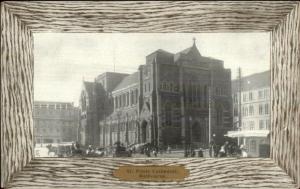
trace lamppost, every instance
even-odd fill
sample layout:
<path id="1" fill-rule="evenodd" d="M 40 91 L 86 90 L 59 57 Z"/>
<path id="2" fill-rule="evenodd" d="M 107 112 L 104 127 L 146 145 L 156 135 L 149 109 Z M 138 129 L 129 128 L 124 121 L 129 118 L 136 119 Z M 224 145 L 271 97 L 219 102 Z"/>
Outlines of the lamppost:
<path id="1" fill-rule="evenodd" d="M 120 142 L 120 119 L 121 113 L 119 110 L 117 113 L 118 120 L 117 127 L 117 141 Z"/>
<path id="2" fill-rule="evenodd" d="M 128 130 L 129 125 L 129 121 L 128 114 L 126 114 L 126 118 L 125 129 L 125 140 L 127 147 L 129 145 Z"/>
<path id="3" fill-rule="evenodd" d="M 192 116 L 189 116 L 189 126 L 190 134 L 189 132 L 190 140 L 189 144 L 190 142 L 189 146 L 190 144 L 189 148 L 190 146 L 190 154 L 192 154 L 192 147 L 193 141 L 192 136 L 193 138 L 192 133 Z"/>
<path id="4" fill-rule="evenodd" d="M 136 138 L 135 142 L 136 141 L 135 143 L 140 143 L 141 142 L 140 139 L 140 120 L 139 116 L 136 116 L 135 118 L 136 128 L 135 133 L 136 131 L 136 135 L 135 140 Z"/>

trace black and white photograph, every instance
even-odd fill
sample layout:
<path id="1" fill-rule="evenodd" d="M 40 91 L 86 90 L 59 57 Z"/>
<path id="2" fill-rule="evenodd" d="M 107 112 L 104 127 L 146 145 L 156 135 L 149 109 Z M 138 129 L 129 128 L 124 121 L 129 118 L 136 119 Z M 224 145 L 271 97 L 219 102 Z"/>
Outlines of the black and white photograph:
<path id="1" fill-rule="evenodd" d="M 268 33 L 258 33 L 246 34 L 240 33 L 228 34 L 224 33 L 212 34 L 156 34 L 45 34 L 35 35 L 35 73 L 34 98 L 34 132 L 36 157 L 61 157 L 84 156 L 115 157 L 269 157 L 270 103 L 270 73 L 269 56 L 270 41 Z"/>

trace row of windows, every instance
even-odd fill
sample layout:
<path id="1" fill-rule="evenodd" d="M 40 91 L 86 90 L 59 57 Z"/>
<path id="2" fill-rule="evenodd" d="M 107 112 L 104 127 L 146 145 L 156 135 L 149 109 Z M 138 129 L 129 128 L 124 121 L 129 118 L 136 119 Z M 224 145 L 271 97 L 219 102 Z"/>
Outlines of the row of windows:
<path id="1" fill-rule="evenodd" d="M 256 92 L 252 91 L 248 92 L 243 92 L 243 102 L 249 102 L 256 99 L 255 97 L 256 95 L 254 94 L 257 94 L 257 99 L 259 100 L 263 99 L 267 99 L 268 98 L 270 94 L 269 93 L 269 89 L 263 89 L 265 90 L 260 90 Z M 234 102 L 237 103 L 238 103 L 238 95 L 239 94 L 235 93 L 233 99 Z"/>
<path id="2" fill-rule="evenodd" d="M 73 116 L 75 115 L 75 111 L 71 111 L 69 110 L 67 111 L 63 110 L 47 109 L 41 109 L 37 110 L 34 110 L 34 115 L 37 115 L 35 116 L 39 115 L 43 116 L 52 115 L 56 115 L 60 116 L 58 115 L 65 116 Z"/>
<path id="3" fill-rule="evenodd" d="M 242 124 L 243 127 L 243 130 L 255 130 L 255 122 L 253 121 L 246 121 L 248 122 L 243 122 L 243 126 Z"/>
<path id="4" fill-rule="evenodd" d="M 43 127 L 41 126 L 49 127 L 58 125 L 65 126 L 71 126 L 76 125 L 76 122 L 74 121 L 63 121 L 47 120 L 35 120 L 34 123 L 35 126 Z"/>
<path id="5" fill-rule="evenodd" d="M 216 87 L 215 90 L 215 94 L 218 95 L 227 95 L 227 90 L 224 88 L 220 87 Z"/>
<path id="6" fill-rule="evenodd" d="M 150 92 L 151 90 L 151 83 L 149 82 L 145 82 L 144 85 L 144 92 Z"/>
<path id="7" fill-rule="evenodd" d="M 117 129 L 121 129 L 118 131 L 126 131 L 126 124 L 123 123 L 119 125 L 118 124 L 114 124 L 110 126 L 111 128 L 111 132 L 116 132 L 119 130 Z M 128 125 L 128 131 L 134 131 L 136 127 L 136 123 L 133 121 L 131 122 L 129 122 Z M 105 132 L 108 133 L 109 131 L 109 129 L 105 129 Z"/>
<path id="8" fill-rule="evenodd" d="M 160 90 L 164 91 L 175 92 L 179 92 L 179 85 L 174 82 L 169 82 L 171 81 L 166 82 L 165 81 L 161 82 L 160 86 Z"/>
<path id="9" fill-rule="evenodd" d="M 248 148 L 249 152 L 254 153 L 256 153 L 258 145 L 257 147 L 257 144 L 266 144 L 267 142 L 267 140 L 266 139 L 262 139 L 260 140 L 250 140 L 247 144 L 247 150 Z"/>
<path id="10" fill-rule="evenodd" d="M 122 108 L 122 107 L 126 107 L 137 104 L 138 100 L 138 90 L 136 89 L 129 92 L 125 93 L 124 93 L 115 97 L 114 98 L 114 105 L 115 109 Z"/>
<path id="11" fill-rule="evenodd" d="M 255 112 L 255 106 L 251 105 L 247 106 L 244 106 L 242 109 L 242 116 L 251 116 L 256 115 Z M 269 114 L 269 104 L 267 103 L 265 104 L 259 104 L 258 111 L 258 115 L 265 115 Z M 238 114 L 237 108 L 235 106 L 234 111 L 234 116 L 237 116 Z"/>
<path id="12" fill-rule="evenodd" d="M 249 91 L 251 92 L 247 92 L 243 93 L 243 102 L 249 102 L 253 100 L 255 100 L 255 96 L 254 98 L 255 94 L 254 96 L 255 92 L 253 91 Z M 259 90 L 258 92 L 257 99 L 267 99 L 269 96 L 269 89 L 265 89 L 263 90 Z"/>
<path id="13" fill-rule="evenodd" d="M 242 126 L 243 128 L 243 130 L 256 130 L 255 123 L 255 121 L 244 121 Z M 268 120 L 259 120 L 259 130 L 269 130 L 270 128 L 270 121 Z"/>
<path id="14" fill-rule="evenodd" d="M 270 130 L 270 121 L 268 120 L 259 120 L 259 129 L 262 130 Z"/>
<path id="15" fill-rule="evenodd" d="M 73 107 L 72 105 L 68 104 L 41 104 L 39 105 L 37 104 L 33 106 L 37 109 L 50 109 L 54 110 L 52 109 L 61 110 L 72 109 Z"/>
<path id="16" fill-rule="evenodd" d="M 201 107 L 207 107 L 208 105 L 208 86 L 203 86 L 190 83 L 188 85 L 184 85 L 184 91 L 185 99 L 186 103 L 192 105 L 192 106 Z"/>
<path id="17" fill-rule="evenodd" d="M 49 128 L 35 128 L 35 132 L 38 133 L 43 133 L 41 134 L 46 133 L 55 133 L 53 132 L 59 133 L 63 132 L 66 133 L 64 132 L 70 133 L 75 129 L 73 128 L 64 128 L 66 127 L 60 128 L 51 128 L 47 127 Z"/>
<path id="18" fill-rule="evenodd" d="M 269 104 L 266 104 L 262 105 L 264 104 L 259 104 L 259 115 L 269 114 Z"/>

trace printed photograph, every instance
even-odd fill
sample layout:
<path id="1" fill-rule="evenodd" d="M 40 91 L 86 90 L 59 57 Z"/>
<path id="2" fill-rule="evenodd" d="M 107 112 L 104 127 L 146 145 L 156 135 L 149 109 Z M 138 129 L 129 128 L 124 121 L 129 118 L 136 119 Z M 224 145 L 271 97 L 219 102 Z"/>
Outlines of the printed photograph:
<path id="1" fill-rule="evenodd" d="M 112 33 L 108 34 L 82 33 L 34 33 L 34 151 L 35 157 L 138 157 L 179 158 L 197 157 L 201 158 L 252 157 L 269 157 L 270 151 L 270 33 L 263 33 Z"/>

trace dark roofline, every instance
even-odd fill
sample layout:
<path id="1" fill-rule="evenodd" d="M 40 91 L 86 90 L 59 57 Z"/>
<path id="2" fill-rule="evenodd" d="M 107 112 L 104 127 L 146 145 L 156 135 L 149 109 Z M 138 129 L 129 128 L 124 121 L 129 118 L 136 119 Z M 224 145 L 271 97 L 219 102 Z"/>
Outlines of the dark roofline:
<path id="1" fill-rule="evenodd" d="M 242 77 L 241 79 L 244 80 L 251 78 L 254 78 L 260 75 L 268 74 L 266 73 L 271 71 L 269 70 L 266 71 L 261 72 L 257 73 L 256 73 Z M 238 81 L 238 79 L 233 79 L 232 82 L 234 82 Z"/>
<path id="2" fill-rule="evenodd" d="M 241 78 L 242 90 L 242 91 L 246 91 L 253 90 L 266 87 L 270 87 L 270 81 L 271 83 L 270 74 L 270 70 L 266 71 L 249 75 Z M 237 91 L 238 89 L 238 79 L 234 79 L 236 80 L 232 80 L 232 91 Z M 249 84 L 248 82 L 249 80 Z"/>
<path id="3" fill-rule="evenodd" d="M 97 76 L 96 77 L 96 78 L 103 77 L 104 77 L 108 74 L 122 75 L 127 76 L 125 75 L 130 75 L 127 73 L 113 72 L 104 72 L 102 73 Z"/>
<path id="4" fill-rule="evenodd" d="M 132 85 L 133 84 L 137 84 L 139 81 L 138 80 L 133 82 L 134 81 L 129 79 L 134 79 L 135 76 L 139 77 L 137 76 L 139 76 L 139 72 L 137 71 L 135 72 L 134 72 L 131 74 L 123 78 L 120 82 L 112 91 L 112 93 L 115 91 L 125 88 L 128 86 Z"/>
<path id="5" fill-rule="evenodd" d="M 69 104 L 73 105 L 75 103 L 73 102 L 69 102 L 55 101 L 45 101 L 41 100 L 43 101 L 37 100 L 39 101 L 34 101 L 34 104 L 47 104 L 45 103 L 50 104 Z"/>
<path id="6" fill-rule="evenodd" d="M 145 56 L 147 57 L 153 55 L 158 52 L 166 53 L 172 55 L 174 55 L 174 53 L 171 53 L 162 49 L 157 49 L 159 50 L 156 50 L 153 52 Z"/>

